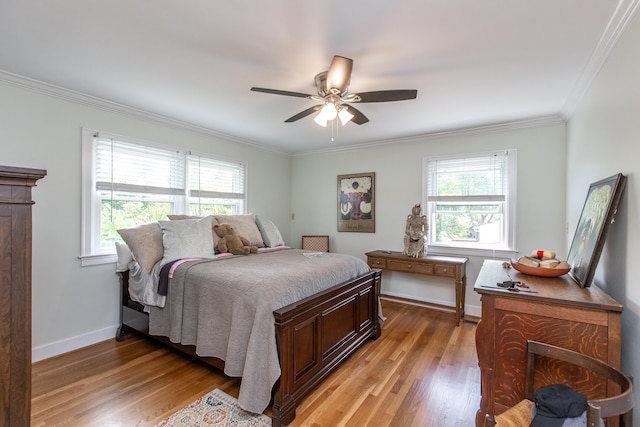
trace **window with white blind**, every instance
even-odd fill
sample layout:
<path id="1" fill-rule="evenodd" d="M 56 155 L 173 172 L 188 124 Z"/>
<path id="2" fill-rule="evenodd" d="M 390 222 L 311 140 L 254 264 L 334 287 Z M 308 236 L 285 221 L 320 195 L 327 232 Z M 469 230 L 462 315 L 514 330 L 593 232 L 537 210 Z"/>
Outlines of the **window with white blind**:
<path id="1" fill-rule="evenodd" d="M 99 262 L 104 255 L 115 254 L 115 242 L 121 240 L 116 230 L 164 219 L 170 214 L 186 214 L 198 216 L 240 214 L 245 212 L 245 178 L 246 166 L 243 162 L 218 159 L 177 148 L 165 147 L 153 143 L 83 128 L 83 201 L 82 252 L 83 264 L 90 264 L 94 262 L 83 260 L 94 258 Z"/>
<path id="2" fill-rule="evenodd" d="M 435 251 L 472 254 L 474 250 L 513 251 L 515 246 L 516 150 L 503 150 L 495 152 L 440 158 L 425 158 L 423 164 L 425 204 L 429 227 L 429 248 Z"/>

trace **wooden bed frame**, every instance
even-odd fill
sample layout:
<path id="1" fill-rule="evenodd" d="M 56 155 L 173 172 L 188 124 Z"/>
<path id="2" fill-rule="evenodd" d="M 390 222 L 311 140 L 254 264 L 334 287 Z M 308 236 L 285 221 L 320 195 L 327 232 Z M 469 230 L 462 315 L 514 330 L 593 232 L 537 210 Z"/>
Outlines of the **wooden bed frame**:
<path id="1" fill-rule="evenodd" d="M 281 377 L 273 388 L 272 426 L 277 427 L 287 425 L 293 421 L 298 403 L 319 383 L 338 367 L 348 357 L 370 339 L 376 339 L 382 334 L 378 318 L 378 300 L 382 272 L 376 269 L 361 276 L 274 311 L 277 345 L 281 371 Z M 149 335 L 149 318 L 142 305 L 129 299 L 129 271 L 121 273 L 122 290 L 121 325 L 115 339 L 122 340 L 127 332 L 134 331 L 164 343 L 221 370 L 224 368 L 224 361 L 211 357 L 196 356 L 195 347 L 172 343 L 167 337 Z"/>

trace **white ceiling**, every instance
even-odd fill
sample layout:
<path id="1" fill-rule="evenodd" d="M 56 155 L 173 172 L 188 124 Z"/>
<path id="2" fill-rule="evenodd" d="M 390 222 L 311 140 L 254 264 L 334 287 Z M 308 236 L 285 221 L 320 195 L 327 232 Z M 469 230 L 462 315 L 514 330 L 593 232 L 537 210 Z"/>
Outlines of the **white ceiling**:
<path id="1" fill-rule="evenodd" d="M 179 1 L 157 0 L 66 0 L 62 1 L 4 0 L 0 1 L 0 68 L 5 76 L 21 76 L 173 119 L 201 128 L 287 153 L 304 153 L 488 126 L 513 125 L 566 119 L 595 74 L 637 6 L 638 0 L 333 0 L 323 1 L 279 0 Z M 327 68 L 334 54 L 354 59 L 350 89 L 351 93 L 390 89 L 418 89 L 417 100 L 356 105 L 371 121 L 361 126 L 352 123 L 334 128 L 321 128 L 309 116 L 294 123 L 283 123 L 286 118 L 314 105 L 315 101 L 249 91 L 252 86 L 315 94 L 314 76 Z"/>

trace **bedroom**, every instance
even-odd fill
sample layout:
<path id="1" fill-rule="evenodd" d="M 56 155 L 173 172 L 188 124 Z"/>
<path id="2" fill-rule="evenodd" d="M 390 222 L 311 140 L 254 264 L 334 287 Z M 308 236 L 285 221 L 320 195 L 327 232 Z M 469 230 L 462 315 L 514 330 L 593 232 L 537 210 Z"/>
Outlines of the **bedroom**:
<path id="1" fill-rule="evenodd" d="M 640 112 L 640 94 L 636 78 L 639 73 L 640 23 L 634 16 L 568 121 L 479 129 L 407 139 L 343 152 L 326 152 L 296 156 L 262 149 L 257 145 L 244 144 L 232 138 L 153 119 L 138 112 L 105 105 L 67 91 L 6 73 L 0 74 L 0 87 L 2 164 L 47 169 L 49 174 L 34 188 L 33 241 L 33 360 L 39 360 L 115 336 L 118 292 L 112 265 L 80 266 L 81 182 L 80 128 L 86 126 L 168 144 L 178 140 L 187 147 L 247 161 L 250 167 L 248 210 L 270 217 L 282 231 L 286 242 L 297 243 L 303 234 L 330 234 L 332 250 L 361 256 L 373 249 L 400 249 L 404 223 L 408 210 L 421 199 L 422 157 L 506 148 L 518 148 L 518 170 L 518 246 L 522 251 L 544 245 L 566 252 L 589 184 L 619 171 L 630 177 L 617 220 L 601 260 L 596 280 L 607 284 L 607 291 L 624 305 L 622 332 L 622 368 L 631 375 L 640 377 L 639 347 L 640 288 L 635 282 L 634 266 L 640 264 L 639 245 L 634 237 L 640 233 L 639 195 L 635 175 L 640 172 L 637 117 Z M 376 233 L 338 233 L 336 229 L 335 179 L 339 174 L 376 171 L 377 222 Z M 394 276 L 393 284 L 383 278 L 384 286 L 400 286 L 398 293 L 412 294 L 417 299 L 452 300 L 451 289 L 438 283 L 422 287 L 415 278 Z M 468 268 L 467 312 L 478 316 L 481 304 L 471 288 L 483 259 L 472 256 Z M 247 87 L 261 82 L 250 81 Z"/>

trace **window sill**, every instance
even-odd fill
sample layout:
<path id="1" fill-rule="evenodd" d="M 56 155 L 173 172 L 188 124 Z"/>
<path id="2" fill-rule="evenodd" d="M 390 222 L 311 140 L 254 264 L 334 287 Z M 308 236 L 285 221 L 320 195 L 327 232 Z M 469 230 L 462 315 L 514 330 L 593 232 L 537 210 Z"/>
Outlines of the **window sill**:
<path id="1" fill-rule="evenodd" d="M 117 262 L 117 254 L 101 254 L 99 255 L 83 255 L 78 257 L 81 261 L 81 266 L 83 267 L 113 263 Z"/>
<path id="2" fill-rule="evenodd" d="M 517 256 L 518 250 L 498 249 L 474 248 L 445 246 L 429 245 L 426 250 L 430 254 L 437 254 L 455 256 L 473 256 L 496 259 L 509 259 Z"/>

